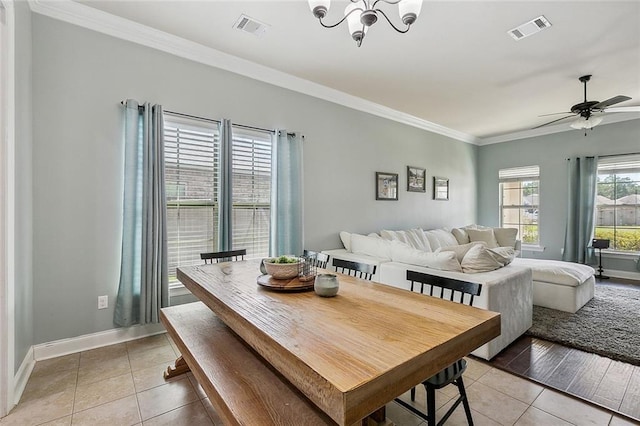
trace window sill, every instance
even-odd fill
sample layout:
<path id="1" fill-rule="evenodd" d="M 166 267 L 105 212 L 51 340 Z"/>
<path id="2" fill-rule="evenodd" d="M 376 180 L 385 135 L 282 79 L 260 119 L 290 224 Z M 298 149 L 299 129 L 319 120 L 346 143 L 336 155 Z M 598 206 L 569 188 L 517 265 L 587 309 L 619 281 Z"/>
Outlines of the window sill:
<path id="1" fill-rule="evenodd" d="M 522 245 L 521 247 L 521 251 L 534 252 L 542 252 L 546 249 L 545 248 L 544 246 L 534 245 Z"/>
<path id="2" fill-rule="evenodd" d="M 630 252 L 622 251 L 606 250 L 602 250 L 602 257 L 605 258 L 631 259 L 636 259 L 640 256 L 640 252 Z M 595 249 L 594 252 L 597 257 L 599 254 L 597 249 Z"/>

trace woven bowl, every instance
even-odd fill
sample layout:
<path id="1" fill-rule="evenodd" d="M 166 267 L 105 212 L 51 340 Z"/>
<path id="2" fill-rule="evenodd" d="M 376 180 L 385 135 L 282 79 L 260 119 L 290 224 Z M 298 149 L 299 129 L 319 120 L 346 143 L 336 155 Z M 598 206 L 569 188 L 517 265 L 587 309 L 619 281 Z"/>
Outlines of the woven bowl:
<path id="1" fill-rule="evenodd" d="M 271 275 L 275 279 L 290 279 L 298 276 L 299 272 L 299 266 L 302 262 L 299 258 L 297 263 L 285 263 L 281 264 L 277 263 L 272 263 L 277 259 L 265 259 L 264 264 L 267 274 Z"/>

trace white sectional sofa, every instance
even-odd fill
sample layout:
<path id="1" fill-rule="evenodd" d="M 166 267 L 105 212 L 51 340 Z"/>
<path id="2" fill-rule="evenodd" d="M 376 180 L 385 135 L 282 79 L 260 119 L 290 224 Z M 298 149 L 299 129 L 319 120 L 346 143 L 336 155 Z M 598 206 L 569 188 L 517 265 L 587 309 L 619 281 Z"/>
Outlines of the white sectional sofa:
<path id="1" fill-rule="evenodd" d="M 377 265 L 374 281 L 410 291 L 410 284 L 406 279 L 406 271 L 410 270 L 482 284 L 481 295 L 473 300 L 475 306 L 501 313 L 501 335 L 472 353 L 487 360 L 492 358 L 531 327 L 533 304 L 574 312 L 594 296 L 593 268 L 567 262 L 514 258 L 507 255 L 520 247 L 513 230 L 506 232 L 498 230 L 494 236 L 500 235 L 500 243 L 488 231 L 467 233 L 464 228 L 451 231 L 442 229 L 429 231 L 418 229 L 403 231 L 384 231 L 366 236 L 342 232 L 341 237 L 345 248 L 322 251 L 332 257 Z M 492 271 L 491 256 L 485 256 L 478 261 L 476 257 L 480 249 L 475 241 L 481 241 L 484 248 L 491 246 L 491 254 L 498 259 L 496 266 Z M 500 254 L 509 257 L 506 261 Z M 471 225 L 469 229 L 479 228 Z M 418 293 L 420 288 L 413 288 Z"/>

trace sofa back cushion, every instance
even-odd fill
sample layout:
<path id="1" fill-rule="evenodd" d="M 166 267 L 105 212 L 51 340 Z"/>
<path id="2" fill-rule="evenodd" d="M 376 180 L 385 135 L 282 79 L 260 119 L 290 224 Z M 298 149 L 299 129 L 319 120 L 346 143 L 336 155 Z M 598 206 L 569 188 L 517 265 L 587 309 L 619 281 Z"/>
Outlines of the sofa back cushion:
<path id="1" fill-rule="evenodd" d="M 516 241 L 518 232 L 518 229 L 514 228 L 493 228 L 495 238 L 496 238 L 499 247 L 508 247 L 515 248 Z"/>
<path id="2" fill-rule="evenodd" d="M 488 248 L 494 248 L 499 246 L 495 236 L 492 227 L 487 229 L 467 229 L 466 231 L 468 234 L 471 242 L 478 241 L 486 243 Z"/>
<path id="3" fill-rule="evenodd" d="M 392 261 L 421 266 L 428 267 L 433 269 L 462 272 L 460 264 L 456 258 L 455 253 L 450 251 L 444 252 L 426 252 L 421 250 L 415 249 L 397 241 L 391 242 L 391 251 Z"/>
<path id="4" fill-rule="evenodd" d="M 391 242 L 380 238 L 378 238 L 356 234 L 351 234 L 351 252 L 357 254 L 362 254 L 371 256 L 386 260 L 391 260 L 391 247 L 390 249 Z M 408 247 L 410 246 L 400 242 L 396 243 L 402 244 Z"/>

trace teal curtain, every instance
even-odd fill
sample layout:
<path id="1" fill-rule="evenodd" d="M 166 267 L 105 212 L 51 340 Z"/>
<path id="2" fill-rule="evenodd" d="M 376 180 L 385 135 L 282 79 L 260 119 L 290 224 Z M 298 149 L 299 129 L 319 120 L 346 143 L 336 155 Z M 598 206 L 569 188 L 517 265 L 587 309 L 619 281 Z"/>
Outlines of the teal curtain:
<path id="1" fill-rule="evenodd" d="M 224 119 L 219 126 L 221 144 L 220 163 L 220 181 L 218 197 L 218 205 L 219 209 L 218 222 L 218 230 L 219 234 L 218 243 L 218 247 L 219 251 L 225 251 L 232 250 L 232 226 L 233 220 L 232 177 L 232 151 L 233 147 L 232 130 L 232 124 L 230 120 Z"/>
<path id="2" fill-rule="evenodd" d="M 159 322 L 160 308 L 169 306 L 168 283 L 164 162 L 163 125 L 162 106 L 146 103 L 141 106 L 134 100 L 127 100 L 125 104 L 124 169 L 123 226 L 120 278 L 113 323 L 120 326 L 127 326 Z"/>
<path id="3" fill-rule="evenodd" d="M 275 141 L 272 152 L 272 178 L 270 255 L 275 256 L 286 254 L 301 254 L 303 249 L 303 136 L 281 130 L 276 132 Z"/>
<path id="4" fill-rule="evenodd" d="M 597 157 L 568 158 L 568 204 L 563 256 L 563 260 L 582 263 L 591 263 L 594 258 L 590 246 L 593 235 L 595 201 L 597 178 Z"/>

